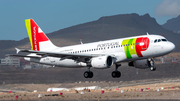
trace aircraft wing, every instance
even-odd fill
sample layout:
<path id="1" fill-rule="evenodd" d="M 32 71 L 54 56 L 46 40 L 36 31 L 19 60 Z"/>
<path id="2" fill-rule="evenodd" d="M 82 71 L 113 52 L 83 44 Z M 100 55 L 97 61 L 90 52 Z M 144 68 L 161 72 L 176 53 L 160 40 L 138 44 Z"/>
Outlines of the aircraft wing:
<path id="1" fill-rule="evenodd" d="M 67 56 L 71 56 L 84 57 L 92 57 L 101 55 L 99 54 L 76 54 L 64 53 L 56 52 L 42 51 L 37 51 L 31 50 L 21 49 L 17 49 L 16 47 L 17 53 L 22 52 L 30 53 L 34 53 L 38 55 L 45 56 L 59 57 Z"/>
<path id="2" fill-rule="evenodd" d="M 23 57 L 36 58 L 42 58 L 38 56 L 34 56 L 22 55 L 16 55 L 12 54 L 14 55 L 8 55 L 10 56 L 19 57 Z"/>
<path id="3" fill-rule="evenodd" d="M 42 58 L 48 56 L 53 57 L 57 57 L 62 59 L 60 60 L 65 59 L 72 59 L 82 61 L 86 58 L 90 58 L 94 57 L 106 55 L 104 54 L 78 54 L 64 53 L 56 52 L 42 51 L 36 51 L 32 50 L 20 49 L 14 48 L 17 50 L 17 54 L 15 55 L 11 55 L 9 56 L 21 57 L 25 57 L 38 58 Z M 29 55 L 25 56 L 26 55 L 18 55 L 19 52 L 33 53 L 37 55 L 38 56 L 33 56 Z"/>

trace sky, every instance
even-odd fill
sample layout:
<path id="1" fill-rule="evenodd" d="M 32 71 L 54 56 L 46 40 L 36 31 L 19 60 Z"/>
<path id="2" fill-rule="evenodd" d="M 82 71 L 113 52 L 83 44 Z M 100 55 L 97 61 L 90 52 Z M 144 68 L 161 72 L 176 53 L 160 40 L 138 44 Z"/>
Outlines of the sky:
<path id="1" fill-rule="evenodd" d="M 15 40 L 17 41 L 22 39 L 28 37 L 24 21 L 26 19 L 33 18 L 36 22 L 46 34 L 52 32 L 65 28 L 75 25 L 97 20 L 101 17 L 122 14 L 127 14 L 136 13 L 140 15 L 145 15 L 143 14 L 149 13 L 150 16 L 156 19 L 156 20 L 160 25 L 164 24 L 168 20 L 172 18 L 174 18 L 180 15 L 180 0 L 0 0 L 0 40 Z"/>

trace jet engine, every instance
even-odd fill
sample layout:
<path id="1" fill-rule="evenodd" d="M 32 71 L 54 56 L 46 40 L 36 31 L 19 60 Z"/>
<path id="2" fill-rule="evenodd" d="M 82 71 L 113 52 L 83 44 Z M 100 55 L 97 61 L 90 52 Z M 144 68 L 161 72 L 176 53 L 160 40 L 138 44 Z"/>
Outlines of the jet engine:
<path id="1" fill-rule="evenodd" d="M 106 68 L 110 68 L 113 64 L 113 60 L 111 56 L 98 56 L 100 57 L 95 57 L 91 59 L 91 66 L 95 68 L 101 69 L 104 68 L 102 69 Z"/>
<path id="2" fill-rule="evenodd" d="M 149 68 L 153 68 L 154 66 L 154 60 L 149 58 L 150 59 L 137 60 L 130 62 L 129 61 L 129 66 L 133 66 L 133 67 L 142 69 Z"/>

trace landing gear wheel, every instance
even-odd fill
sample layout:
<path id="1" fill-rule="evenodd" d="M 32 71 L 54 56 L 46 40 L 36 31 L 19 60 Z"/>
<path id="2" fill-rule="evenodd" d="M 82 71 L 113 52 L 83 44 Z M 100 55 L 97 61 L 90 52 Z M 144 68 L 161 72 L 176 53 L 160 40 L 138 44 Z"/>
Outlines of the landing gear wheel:
<path id="1" fill-rule="evenodd" d="M 156 67 L 151 67 L 151 69 L 150 67 L 151 71 L 155 71 L 156 69 Z"/>
<path id="2" fill-rule="evenodd" d="M 111 75 L 112 75 L 113 78 L 116 78 L 116 71 L 113 71 Z"/>
<path id="3" fill-rule="evenodd" d="M 113 78 L 119 78 L 121 76 L 121 72 L 119 70 L 118 72 L 118 67 L 122 65 L 120 64 L 116 64 L 115 67 L 115 71 L 113 71 L 111 75 L 112 75 Z"/>
<path id="4" fill-rule="evenodd" d="M 89 72 L 87 71 L 85 72 L 84 73 L 84 77 L 87 78 L 89 77 Z"/>
<path id="5" fill-rule="evenodd" d="M 87 72 L 84 72 L 84 77 L 87 78 L 92 78 L 93 76 L 93 72 L 89 71 L 85 71 Z"/>
<path id="6" fill-rule="evenodd" d="M 89 78 L 92 78 L 93 76 L 93 72 L 90 71 L 89 74 Z"/>
<path id="7" fill-rule="evenodd" d="M 121 75 L 122 74 L 118 71 L 113 71 L 111 75 L 112 75 L 113 78 L 119 78 Z"/>
<path id="8" fill-rule="evenodd" d="M 121 72 L 119 71 L 117 71 L 117 76 L 115 77 L 119 78 L 121 76 Z"/>

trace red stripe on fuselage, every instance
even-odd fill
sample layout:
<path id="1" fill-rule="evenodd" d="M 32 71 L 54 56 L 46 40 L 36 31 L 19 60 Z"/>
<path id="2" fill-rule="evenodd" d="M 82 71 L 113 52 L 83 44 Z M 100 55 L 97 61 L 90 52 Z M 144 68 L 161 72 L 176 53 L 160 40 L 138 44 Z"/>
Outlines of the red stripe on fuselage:
<path id="1" fill-rule="evenodd" d="M 149 38 L 147 37 L 139 37 L 141 38 L 137 38 L 136 43 L 138 44 L 134 47 L 136 47 L 136 52 L 138 56 L 139 57 L 143 57 L 142 53 L 140 52 L 143 51 L 144 51 L 148 49 L 149 45 Z M 145 43 L 142 45 L 140 45 L 140 43 Z"/>

